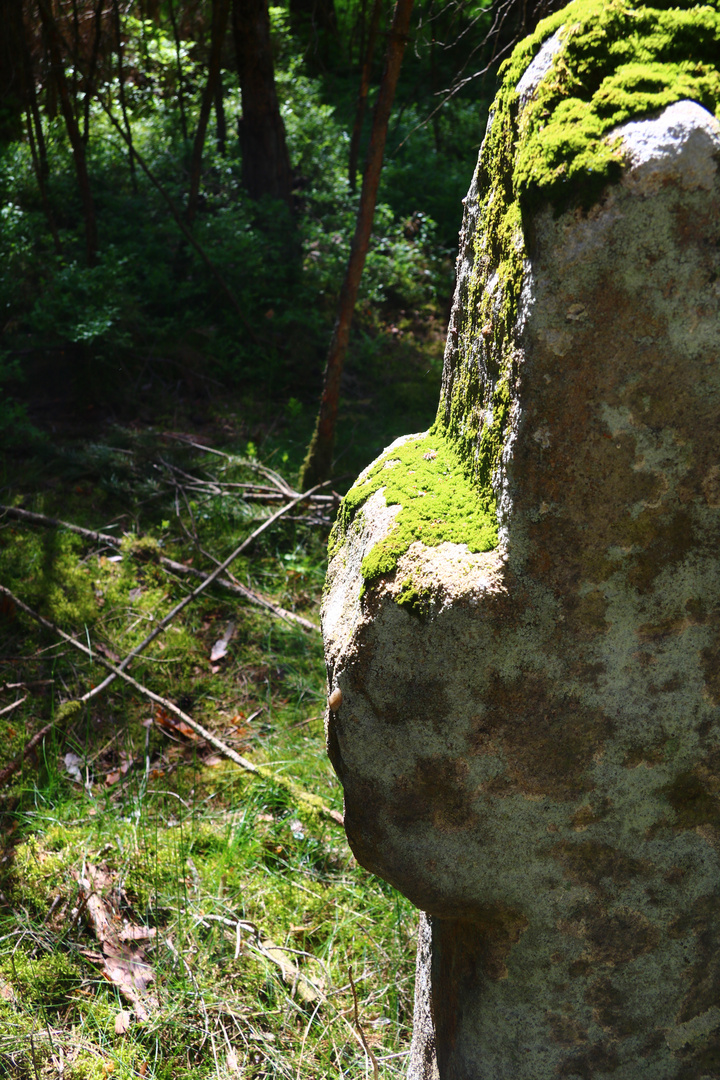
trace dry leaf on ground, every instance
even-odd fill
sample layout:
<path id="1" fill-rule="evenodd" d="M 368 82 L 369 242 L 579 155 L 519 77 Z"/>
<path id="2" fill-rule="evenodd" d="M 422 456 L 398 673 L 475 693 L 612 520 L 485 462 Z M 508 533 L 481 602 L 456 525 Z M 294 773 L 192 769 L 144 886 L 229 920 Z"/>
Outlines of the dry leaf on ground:
<path id="1" fill-rule="evenodd" d="M 235 631 L 235 624 L 231 620 L 228 624 L 222 638 L 215 642 L 212 648 L 210 656 L 211 663 L 216 663 L 227 655 L 229 644 Z"/>
<path id="2" fill-rule="evenodd" d="M 131 1023 L 131 1012 L 124 1010 L 115 1015 L 114 1026 L 115 1033 L 119 1035 L 126 1034 L 130 1027 Z"/>
<path id="3" fill-rule="evenodd" d="M 156 932 L 153 928 L 138 927 L 122 921 L 119 914 L 113 906 L 109 895 L 115 880 L 115 875 L 103 868 L 97 868 L 87 863 L 85 876 L 75 874 L 82 893 L 86 912 L 94 933 L 102 947 L 102 973 L 133 1006 L 138 1020 L 146 1020 L 157 1005 L 155 997 L 147 991 L 154 980 L 154 972 L 144 949 L 136 942 L 153 940 Z"/>

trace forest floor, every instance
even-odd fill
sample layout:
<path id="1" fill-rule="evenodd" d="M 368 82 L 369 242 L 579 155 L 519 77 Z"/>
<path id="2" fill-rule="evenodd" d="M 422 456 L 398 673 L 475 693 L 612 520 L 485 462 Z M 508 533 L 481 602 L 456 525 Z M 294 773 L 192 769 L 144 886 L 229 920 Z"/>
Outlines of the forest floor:
<path id="1" fill-rule="evenodd" d="M 295 401 L 278 408 L 216 392 L 182 398 L 151 385 L 137 394 L 148 403 L 133 416 L 97 412 L 41 378 L 27 410 L 43 437 L 3 454 L 0 502 L 0 876 L 0 1076 L 69 1080 L 207 1078 L 399 1077 L 404 1074 L 412 1016 L 415 915 L 406 899 L 355 864 L 339 822 L 343 796 L 324 752 L 325 676 L 318 622 L 327 537 L 337 504 L 331 484 L 315 499 L 290 507 L 292 487 L 313 419 Z M 341 492 L 385 442 L 433 421 L 442 336 L 434 330 L 411 357 L 396 346 L 379 389 L 349 378 L 340 426 Z M 118 678 L 100 691 L 109 664 L 116 667 L 245 539 L 285 507 L 221 575 L 173 617 L 127 668 L 140 690 Z"/>

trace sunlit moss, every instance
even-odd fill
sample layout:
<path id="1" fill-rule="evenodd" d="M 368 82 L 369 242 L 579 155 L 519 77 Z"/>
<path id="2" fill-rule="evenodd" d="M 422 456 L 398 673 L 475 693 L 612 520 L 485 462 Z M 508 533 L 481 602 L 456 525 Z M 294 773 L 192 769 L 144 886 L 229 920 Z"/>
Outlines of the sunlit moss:
<path id="1" fill-rule="evenodd" d="M 501 68 L 502 77 L 467 207 L 466 228 L 475 219 L 472 270 L 461 283 L 459 320 L 446 350 L 444 389 L 435 426 L 423 440 L 412 439 L 374 463 L 347 495 L 330 541 L 330 558 L 336 553 L 356 513 L 373 492 L 384 486 L 386 503 L 402 506 L 387 536 L 366 555 L 361 569 L 366 582 L 393 571 L 401 556 L 415 539 L 431 546 L 446 540 L 467 544 L 471 551 L 487 550 L 497 544 L 496 495 L 522 353 L 517 321 L 528 256 L 525 225 L 528 213 L 547 202 L 557 211 L 574 204 L 585 208 L 595 202 L 606 184 L 619 176 L 624 161 L 620 142 L 606 137 L 619 123 L 656 112 L 686 97 L 717 113 L 720 103 L 720 15 L 717 4 L 641 7 L 619 0 L 576 0 L 541 23 Z M 542 45 L 558 31 L 561 44 L 532 98 L 521 106 L 516 86 Z M 402 587 L 397 601 L 416 611 L 424 604 L 409 578 Z M 422 457 L 427 447 L 438 454 L 429 464 Z"/>
<path id="2" fill-rule="evenodd" d="M 68 533 L 56 532 L 33 533 L 12 528 L 0 533 L 0 576 L 7 587 L 21 595 L 24 600 L 49 619 L 63 626 L 80 626 L 93 623 L 97 615 L 97 607 L 89 568 L 79 562 L 78 551 L 83 547 L 79 538 Z"/>
<path id="3" fill-rule="evenodd" d="M 384 453 L 357 481 L 345 498 L 330 540 L 330 556 L 338 547 L 359 510 L 371 495 L 382 488 L 386 504 L 401 507 L 387 536 L 373 547 L 362 562 L 362 574 L 367 582 L 393 571 L 399 558 L 415 540 L 419 540 L 428 546 L 435 546 L 446 541 L 466 544 L 474 552 L 490 550 L 498 544 L 492 491 L 487 489 L 484 499 L 472 484 L 452 442 L 436 428 L 424 435 L 414 436 Z"/>
<path id="4" fill-rule="evenodd" d="M 71 992 L 81 983 L 81 973 L 68 955 L 62 952 L 53 952 L 34 959 L 27 955 L 21 948 L 13 953 L 12 962 L 5 965 L 5 973 L 15 990 L 26 1003 L 42 1004 L 46 1008 L 58 1009 L 66 1003 Z"/>
<path id="5" fill-rule="evenodd" d="M 623 0 L 576 0 L 543 22 L 532 36 L 521 44 L 505 66 L 503 85 L 496 102 L 498 122 L 517 122 L 516 83 L 544 40 L 559 29 L 562 45 L 549 74 L 541 82 L 536 96 L 523 111 L 512 177 L 513 191 L 527 205 L 550 200 L 556 208 L 576 199 L 585 206 L 593 202 L 604 185 L 620 173 L 622 149 L 604 138 L 614 127 L 630 119 L 658 112 L 674 102 L 689 98 L 716 114 L 720 103 L 720 74 L 716 60 L 720 51 L 720 14 L 716 3 L 643 6 L 630 4 Z"/>

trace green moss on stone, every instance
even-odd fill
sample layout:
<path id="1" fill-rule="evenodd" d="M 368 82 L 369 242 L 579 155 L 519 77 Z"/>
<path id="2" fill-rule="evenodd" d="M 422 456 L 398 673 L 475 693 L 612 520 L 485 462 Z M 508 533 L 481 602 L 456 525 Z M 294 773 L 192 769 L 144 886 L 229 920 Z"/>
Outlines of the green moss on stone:
<path id="1" fill-rule="evenodd" d="M 559 210 L 574 202 L 587 207 L 596 200 L 603 187 L 618 176 L 623 165 L 620 144 L 606 136 L 614 127 L 630 119 L 651 114 L 680 99 L 691 98 L 716 114 L 720 105 L 720 15 L 717 4 L 639 7 L 620 0 L 576 0 L 538 25 L 536 32 L 519 44 L 501 70 L 502 82 L 492 109 L 492 121 L 482 147 L 470 210 L 480 223 L 474 235 L 474 264 L 468 281 L 463 285 L 462 308 L 455 342 L 446 358 L 446 397 L 441 401 L 437 421 L 445 430 L 482 492 L 486 490 L 498 465 L 506 433 L 512 386 L 519 375 L 517 318 L 527 256 L 524 216 L 543 202 Z M 562 46 L 532 99 L 521 111 L 516 86 L 545 41 L 559 30 Z"/>
<path id="2" fill-rule="evenodd" d="M 497 529 L 494 498 L 490 489 L 483 494 L 471 481 L 453 444 L 435 429 L 426 434 L 409 438 L 406 442 L 385 452 L 360 478 L 345 497 L 330 539 L 330 558 L 339 549 L 355 516 L 370 496 L 382 487 L 386 504 L 401 507 L 387 536 L 376 544 L 363 560 L 362 573 L 367 582 L 395 570 L 399 558 L 415 540 L 420 540 L 427 546 L 435 546 L 443 542 L 465 543 L 472 552 L 488 551 L 497 545 Z"/>
<path id="3" fill-rule="evenodd" d="M 424 616 L 427 612 L 432 598 L 430 590 L 426 588 L 419 587 L 411 577 L 407 577 L 401 584 L 401 590 L 396 598 L 396 602 L 399 606 L 407 608 L 411 613 L 420 617 Z"/>
<path id="4" fill-rule="evenodd" d="M 381 486 L 387 502 L 403 506 L 389 535 L 368 553 L 361 568 L 366 581 L 392 571 L 408 546 L 418 538 L 430 546 L 446 540 L 467 543 L 472 551 L 488 550 L 497 545 L 495 488 L 521 369 L 522 344 L 518 337 L 518 311 L 528 256 L 524 219 L 543 202 L 559 211 L 572 204 L 587 207 L 596 201 L 605 185 L 619 176 L 623 165 L 621 141 L 606 137 L 618 124 L 655 113 L 681 99 L 692 99 L 717 115 L 720 105 L 720 0 L 701 5 L 657 1 L 654 6 L 634 6 L 624 0 L 575 0 L 539 24 L 536 32 L 519 44 L 501 69 L 502 82 L 492 109 L 492 120 L 484 142 L 467 211 L 475 220 L 472 272 L 461 283 L 460 314 L 446 351 L 444 391 L 435 425 L 425 443 L 416 439 L 381 457 L 347 495 L 329 545 L 332 558 L 361 504 Z M 521 110 L 516 86 L 545 41 L 559 30 L 562 45 L 532 98 Z M 401 590 L 401 601 L 412 607 L 417 600 L 410 586 Z M 430 465 L 423 456 L 426 446 L 437 450 L 437 457 Z"/>
<path id="5" fill-rule="evenodd" d="M 513 193 L 526 205 L 550 200 L 557 209 L 574 200 L 586 206 L 594 202 L 603 185 L 618 175 L 622 161 L 622 148 L 604 138 L 616 125 L 657 112 L 682 99 L 694 100 L 716 115 L 720 104 L 720 14 L 716 5 L 637 6 L 620 0 L 577 0 L 541 23 L 534 34 L 519 46 L 505 66 L 503 85 L 496 104 L 506 113 L 517 113 L 516 85 L 531 59 L 549 36 L 561 28 L 562 47 L 538 89 L 535 99 L 524 109 L 517 134 L 517 148 L 512 179 Z"/>

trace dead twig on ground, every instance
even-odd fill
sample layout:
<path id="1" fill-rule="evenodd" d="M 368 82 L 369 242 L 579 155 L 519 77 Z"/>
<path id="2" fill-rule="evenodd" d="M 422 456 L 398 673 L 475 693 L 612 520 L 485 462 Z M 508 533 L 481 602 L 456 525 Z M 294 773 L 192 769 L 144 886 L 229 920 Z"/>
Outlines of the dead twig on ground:
<path id="1" fill-rule="evenodd" d="M 93 531 L 65 521 L 15 507 L 0 504 L 0 512 L 20 520 L 50 528 L 63 528 L 96 543 L 104 543 L 119 549 L 122 545 L 122 540 L 109 534 Z M 254 605 L 263 608 L 279 618 L 296 623 L 309 631 L 319 632 L 319 627 L 311 621 L 276 604 L 263 594 L 243 584 L 236 579 L 233 581 L 217 576 L 214 582 L 218 586 L 243 598 Z M 193 577 L 202 581 L 206 580 L 208 576 L 199 570 L 161 555 L 159 555 L 159 564 L 176 575 Z"/>
<path id="2" fill-rule="evenodd" d="M 0 710 L 0 717 L 12 711 L 24 702 L 27 697 L 27 693 L 26 695 L 1 709 Z"/>
<path id="3" fill-rule="evenodd" d="M 201 582 L 195 590 L 176 605 L 157 625 L 150 634 L 123 659 L 118 667 L 117 672 L 123 672 L 132 660 L 137 656 L 163 632 L 176 616 L 198 596 L 259 536 L 273 523 L 308 496 L 330 482 L 326 481 L 316 485 L 306 493 L 298 495 L 268 518 L 248 537 L 209 575 Z M 110 673 L 95 690 L 98 694 L 117 678 L 117 673 Z"/>
<path id="4" fill-rule="evenodd" d="M 379 1080 L 379 1073 L 377 1061 L 374 1053 L 367 1042 L 364 1032 L 359 1020 L 358 1003 L 357 995 L 351 967 L 348 967 L 348 974 L 352 991 L 354 1008 L 354 1018 L 356 1027 L 362 1041 L 363 1046 L 368 1057 L 372 1064 L 373 1070 L 374 1080 Z"/>
<path id="5" fill-rule="evenodd" d="M 306 791 L 289 779 L 274 772 L 265 766 L 256 764 L 243 757 L 216 736 L 193 719 L 170 700 L 155 693 L 133 678 L 126 672 L 86 646 L 29 607 L 4 586 L 0 584 L 0 593 L 12 601 L 18 609 L 28 615 L 50 632 L 58 636 L 81 653 L 110 671 L 113 678 L 121 678 L 142 695 L 160 706 L 187 725 L 218 751 L 244 770 L 284 788 L 299 803 L 335 824 L 343 825 L 342 815 L 322 802 L 320 798 Z M 79 711 L 83 705 L 97 695 L 102 687 L 110 685 L 107 678 L 98 687 L 94 687 L 77 700 L 64 703 L 58 711 L 56 719 L 34 737 L 38 742 L 59 722 Z M 10 775 L 20 767 L 14 761 Z M 8 766 L 0 775 L 0 782 L 5 771 L 12 766 Z"/>
<path id="6" fill-rule="evenodd" d="M 211 475 L 209 480 L 195 476 L 159 457 L 162 466 L 185 481 L 188 488 L 197 493 L 220 497 L 232 491 L 241 491 L 246 498 L 256 502 L 270 502 L 295 497 L 298 493 L 286 484 L 281 489 L 276 483 L 272 486 L 221 480 Z M 338 506 L 342 498 L 337 492 L 328 495 L 316 494 L 308 501 L 312 504 L 327 506 Z"/>

